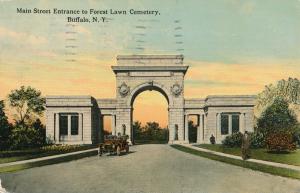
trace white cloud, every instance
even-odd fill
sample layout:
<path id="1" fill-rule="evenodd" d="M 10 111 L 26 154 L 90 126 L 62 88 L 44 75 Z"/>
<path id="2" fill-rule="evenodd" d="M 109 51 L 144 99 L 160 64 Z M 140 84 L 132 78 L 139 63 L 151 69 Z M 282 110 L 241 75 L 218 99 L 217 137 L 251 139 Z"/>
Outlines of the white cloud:
<path id="1" fill-rule="evenodd" d="M 36 45 L 38 45 L 48 43 L 48 40 L 44 37 L 27 33 L 22 32 L 18 32 L 2 27 L 0 27 L 0 38 L 9 38 L 13 40 L 23 42 L 27 44 Z"/>

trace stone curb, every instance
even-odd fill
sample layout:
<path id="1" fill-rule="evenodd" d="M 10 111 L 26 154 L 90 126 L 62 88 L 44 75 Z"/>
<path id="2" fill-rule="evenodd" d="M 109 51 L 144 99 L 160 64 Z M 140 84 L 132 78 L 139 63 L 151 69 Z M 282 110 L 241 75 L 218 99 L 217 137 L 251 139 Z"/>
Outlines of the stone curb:
<path id="1" fill-rule="evenodd" d="M 300 172 L 300 167 L 298 166 L 291 165 L 279 163 L 267 161 L 254 159 L 248 159 L 245 161 L 249 162 L 262 164 L 270 166 L 283 168 L 288 169 L 295 170 Z M 243 159 L 239 156 L 232 155 L 223 153 L 210 150 L 198 147 L 193 146 L 193 144 L 181 144 L 182 146 L 193 149 L 194 150 L 200 151 L 213 154 L 216 155 L 224 157 L 232 158 L 233 159 L 241 160 Z"/>
<path id="2" fill-rule="evenodd" d="M 43 157 L 39 158 L 37 158 L 26 160 L 19 161 L 6 163 L 0 164 L 0 168 L 2 168 L 6 167 L 19 165 L 23 164 L 39 162 L 43 161 L 52 160 L 54 159 L 66 157 L 74 155 L 78 155 L 84 153 L 92 152 L 94 151 L 98 151 L 98 148 L 95 148 L 91 149 L 79 151 L 69 153 L 61 154 L 50 156 Z"/>

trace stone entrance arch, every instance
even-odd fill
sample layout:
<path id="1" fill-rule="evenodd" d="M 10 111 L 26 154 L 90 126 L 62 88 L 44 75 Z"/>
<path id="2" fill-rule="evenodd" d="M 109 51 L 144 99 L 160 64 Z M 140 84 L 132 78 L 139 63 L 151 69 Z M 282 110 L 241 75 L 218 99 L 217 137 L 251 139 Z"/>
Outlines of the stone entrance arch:
<path id="1" fill-rule="evenodd" d="M 168 94 L 164 87 L 158 83 L 157 83 L 153 81 L 149 81 L 151 82 L 146 82 L 140 85 L 136 86 L 136 88 L 134 88 L 130 94 L 129 100 L 128 101 L 128 105 L 130 105 L 132 106 L 135 99 L 139 94 L 145 91 L 152 91 L 152 90 L 156 91 L 160 93 L 164 96 L 168 103 L 169 105 L 169 100 L 173 98 L 172 97 L 168 95 Z"/>
<path id="2" fill-rule="evenodd" d="M 146 90 L 155 90 L 164 95 L 168 102 L 168 117 L 169 143 L 189 143 L 188 120 L 190 116 L 197 116 L 197 143 L 210 143 L 209 138 L 213 135 L 217 143 L 221 143 L 227 136 L 237 131 L 253 131 L 254 121 L 254 114 L 255 96 L 251 95 L 212 95 L 205 98 L 200 98 L 184 99 L 184 78 L 189 66 L 183 65 L 183 55 L 128 55 L 128 56 L 117 56 L 117 65 L 111 67 L 116 77 L 116 98 L 108 99 L 96 99 L 91 96 L 46 96 L 46 132 L 47 138 L 58 144 L 86 144 L 97 143 L 103 140 L 103 116 L 112 116 L 112 134 L 127 134 L 131 143 L 133 139 L 132 120 L 132 105 L 134 100 L 138 94 Z"/>
<path id="3" fill-rule="evenodd" d="M 132 116 L 131 119 L 133 120 L 133 112 L 134 110 L 133 105 L 135 100 L 138 95 L 145 91 L 156 91 L 160 93 L 164 97 L 168 104 L 168 110 L 169 108 L 169 98 L 172 99 L 172 96 L 168 96 L 167 92 L 166 91 L 163 87 L 164 86 L 157 84 L 159 83 L 152 82 L 148 82 L 137 86 L 131 93 L 129 97 L 128 106 L 129 104 L 132 108 L 131 107 L 132 112 Z M 134 132 L 133 127 L 131 133 L 132 135 L 131 140 L 133 144 L 135 140 L 133 134 Z M 169 124 L 169 115 L 168 117 L 168 123 L 167 128 Z M 132 127 L 133 125 L 133 121 L 132 122 Z M 156 111 L 152 112 L 155 113 L 155 112 Z"/>
<path id="4" fill-rule="evenodd" d="M 111 66 L 116 76 L 117 95 L 116 98 L 117 102 L 116 107 L 116 133 L 122 133 L 122 128 L 126 127 L 126 133 L 129 137 L 131 143 L 133 140 L 132 117 L 133 108 L 132 110 L 133 102 L 137 95 L 146 90 L 155 90 L 159 92 L 165 97 L 168 102 L 168 119 L 169 139 L 169 143 L 181 143 L 185 141 L 184 122 L 184 77 L 188 67 L 183 65 L 183 56 L 179 55 L 171 56 L 167 56 L 163 55 L 159 56 L 131 56 L 118 56 L 117 61 L 118 61 L 116 66 Z M 175 140 L 175 126 L 178 127 L 178 139 Z"/>

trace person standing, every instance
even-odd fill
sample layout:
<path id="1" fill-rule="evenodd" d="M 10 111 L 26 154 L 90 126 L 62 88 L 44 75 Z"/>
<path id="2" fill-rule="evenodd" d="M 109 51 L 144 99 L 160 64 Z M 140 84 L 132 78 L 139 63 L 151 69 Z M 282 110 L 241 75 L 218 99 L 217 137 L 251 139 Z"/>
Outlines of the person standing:
<path id="1" fill-rule="evenodd" d="M 250 136 L 248 132 L 249 131 L 245 131 L 245 132 L 242 138 L 242 159 L 245 160 L 250 158 Z"/>

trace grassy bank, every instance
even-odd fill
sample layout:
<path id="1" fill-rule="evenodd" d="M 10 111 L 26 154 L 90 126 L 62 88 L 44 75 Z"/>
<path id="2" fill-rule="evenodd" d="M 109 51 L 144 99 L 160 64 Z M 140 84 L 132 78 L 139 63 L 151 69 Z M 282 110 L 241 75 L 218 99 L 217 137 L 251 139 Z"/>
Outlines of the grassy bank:
<path id="1" fill-rule="evenodd" d="M 167 144 L 168 142 L 169 141 L 157 140 L 135 140 L 134 143 L 135 145 L 148 144 Z"/>
<path id="2" fill-rule="evenodd" d="M 292 152 L 275 153 L 269 152 L 265 149 L 251 149 L 251 158 L 268 161 L 293 165 L 298 166 L 300 166 L 300 151 L 298 148 L 296 151 Z M 210 144 L 200 144 L 202 145 L 197 145 L 195 146 L 215 151 L 233 155 L 241 156 L 241 148 L 235 148 L 225 147 L 219 144 L 214 145 Z"/>
<path id="3" fill-rule="evenodd" d="M 18 161 L 31 159 L 49 156 L 67 153 L 85 150 L 90 149 L 96 147 L 93 145 L 54 145 L 52 146 L 47 146 L 39 148 L 20 150 L 4 151 L 0 151 L 0 164 Z"/>
<path id="4" fill-rule="evenodd" d="M 36 162 L 21 164 L 16 165 L 12 166 L 2 167 L 0 169 L 0 173 L 8 172 L 12 172 L 30 168 L 35 167 L 60 163 L 83 158 L 86 157 L 93 156 L 98 154 L 98 152 L 96 149 L 95 151 L 80 153 L 81 154 L 69 155 L 64 157 L 54 158 L 49 160 L 45 160 Z"/>
<path id="5" fill-rule="evenodd" d="M 171 147 L 184 152 L 199 156 L 226 163 L 238 166 L 255 170 L 268 173 L 285 177 L 295 178 L 296 179 L 300 179 L 300 172 L 294 170 L 282 168 L 255 163 L 250 162 L 241 160 L 237 160 L 232 158 L 229 158 L 212 154 L 210 153 L 198 151 L 190 148 L 179 145 L 171 145 Z"/>

